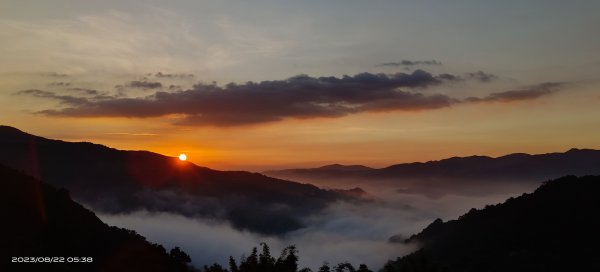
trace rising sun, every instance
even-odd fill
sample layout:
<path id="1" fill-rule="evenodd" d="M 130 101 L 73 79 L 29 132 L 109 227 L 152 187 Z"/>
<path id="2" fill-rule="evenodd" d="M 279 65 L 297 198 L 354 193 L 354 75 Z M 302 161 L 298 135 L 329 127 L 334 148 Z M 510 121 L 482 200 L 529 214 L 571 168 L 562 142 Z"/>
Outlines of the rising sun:
<path id="1" fill-rule="evenodd" d="M 181 154 L 177 157 L 182 161 L 186 161 L 187 159 L 187 158 L 186 154 L 182 154 L 184 153 Z"/>

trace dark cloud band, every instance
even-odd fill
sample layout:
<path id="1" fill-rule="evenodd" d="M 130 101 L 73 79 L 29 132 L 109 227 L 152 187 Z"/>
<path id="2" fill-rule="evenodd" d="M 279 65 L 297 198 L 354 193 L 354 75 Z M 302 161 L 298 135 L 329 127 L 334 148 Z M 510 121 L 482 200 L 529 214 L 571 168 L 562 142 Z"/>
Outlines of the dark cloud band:
<path id="1" fill-rule="evenodd" d="M 149 96 L 137 98 L 101 95 L 90 97 L 59 95 L 53 92 L 34 90 L 21 91 L 20 94 L 59 100 L 65 108 L 40 111 L 44 115 L 78 117 L 133 117 L 137 118 L 158 117 L 173 114 L 179 114 L 183 116 L 176 124 L 199 126 L 235 126 L 278 121 L 291 118 L 301 119 L 327 117 L 331 118 L 364 112 L 399 111 L 411 111 L 428 110 L 449 107 L 454 104 L 471 102 L 512 101 L 534 99 L 551 93 L 557 90 L 559 83 L 546 83 L 519 90 L 491 94 L 483 98 L 471 97 L 463 100 L 440 94 L 432 94 L 416 91 L 430 86 L 452 81 L 454 76 L 446 74 L 435 76 L 422 70 L 417 70 L 411 73 L 383 74 L 362 73 L 353 76 L 331 77 L 315 77 L 301 75 L 282 80 L 255 82 L 249 82 L 242 84 L 230 83 L 224 86 L 200 83 L 187 90 L 170 92 L 158 91 Z"/>
<path id="2" fill-rule="evenodd" d="M 163 87 L 161 86 L 163 85 L 159 82 L 138 81 L 137 81 L 131 81 L 125 86 L 128 87 L 134 88 L 151 89 L 155 89 Z"/>

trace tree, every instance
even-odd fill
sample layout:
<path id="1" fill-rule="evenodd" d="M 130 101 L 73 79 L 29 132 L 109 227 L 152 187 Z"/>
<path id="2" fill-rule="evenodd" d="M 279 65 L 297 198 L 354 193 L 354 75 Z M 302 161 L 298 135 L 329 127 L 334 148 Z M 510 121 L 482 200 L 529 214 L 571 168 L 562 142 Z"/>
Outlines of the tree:
<path id="1" fill-rule="evenodd" d="M 225 269 L 218 264 L 214 264 L 210 266 L 204 266 L 204 272 L 313 272 L 310 268 L 305 267 L 299 270 L 298 263 L 299 259 L 298 255 L 298 251 L 294 245 L 289 246 L 283 249 L 279 257 L 276 259 L 271 255 L 269 246 L 265 243 L 260 243 L 261 253 L 258 253 L 257 247 L 253 247 L 251 254 L 246 258 L 243 254 L 239 261 L 239 265 L 231 255 L 229 258 L 229 270 Z M 339 264 L 332 269 L 328 263 L 324 262 L 317 272 L 373 272 L 364 264 L 360 264 L 358 271 L 348 262 L 344 262 Z M 171 252 L 178 252 L 175 249 Z"/>
<path id="2" fill-rule="evenodd" d="M 258 270 L 262 272 L 271 272 L 275 270 L 275 260 L 271 255 L 269 246 L 265 243 L 264 242 L 260 244 L 262 247 L 262 251 L 259 256 L 258 265 Z"/>
<path id="3" fill-rule="evenodd" d="M 258 248 L 254 247 L 251 254 L 246 258 L 242 258 L 242 259 L 239 266 L 239 271 L 242 272 L 258 272 L 258 256 L 257 249 Z"/>
<path id="4" fill-rule="evenodd" d="M 364 264 L 360 264 L 359 267 L 360 268 L 356 271 L 359 272 L 374 272 L 372 271 Z"/>
<path id="5" fill-rule="evenodd" d="M 348 262 L 342 262 L 344 263 L 340 263 L 335 267 L 335 271 L 338 272 L 356 272 L 355 268 Z"/>
<path id="6" fill-rule="evenodd" d="M 190 263 L 191 261 L 191 260 L 190 256 L 183 251 L 178 247 L 175 247 L 170 250 L 170 255 L 172 259 L 178 262 L 186 263 Z"/>
<path id="7" fill-rule="evenodd" d="M 318 272 L 331 272 L 331 269 L 328 263 L 326 262 L 324 262 L 322 266 L 319 268 Z"/>
<path id="8" fill-rule="evenodd" d="M 275 270 L 278 272 L 297 272 L 298 270 L 298 266 L 297 262 L 298 262 L 297 252 L 298 252 L 295 246 L 291 244 L 291 246 L 286 247 L 282 252 L 280 256 L 277 260 L 275 264 Z"/>
<path id="9" fill-rule="evenodd" d="M 204 272 L 229 272 L 220 265 L 215 263 L 209 267 L 210 266 L 204 266 Z"/>
<path id="10" fill-rule="evenodd" d="M 238 266 L 237 266 L 236 262 L 232 256 L 230 256 L 229 259 L 229 268 L 230 272 L 239 272 Z"/>
<path id="11" fill-rule="evenodd" d="M 183 251 L 178 247 L 175 247 L 170 250 L 169 254 L 170 260 L 170 270 L 175 271 L 186 271 L 190 270 L 189 268 L 189 264 L 191 260 L 190 256 Z"/>

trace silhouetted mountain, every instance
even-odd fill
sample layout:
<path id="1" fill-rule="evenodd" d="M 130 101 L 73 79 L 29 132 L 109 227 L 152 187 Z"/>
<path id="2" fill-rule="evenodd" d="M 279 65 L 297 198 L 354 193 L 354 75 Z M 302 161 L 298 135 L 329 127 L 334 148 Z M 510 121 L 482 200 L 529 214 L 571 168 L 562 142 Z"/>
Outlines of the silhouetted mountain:
<path id="1" fill-rule="evenodd" d="M 2 259 L 0 271 L 190 271 L 188 256 L 177 248 L 172 249 L 169 253 L 160 245 L 150 243 L 143 237 L 130 230 L 108 226 L 99 219 L 93 213 L 71 199 L 68 192 L 63 189 L 58 190 L 22 173 L 0 165 L 0 201 L 0 217 L 2 221 L 0 225 L 0 255 Z M 46 257 L 55 257 L 52 264 Z"/>
<path id="2" fill-rule="evenodd" d="M 432 177 L 457 178 L 516 179 L 548 179 L 566 174 L 575 175 L 600 174 L 600 151 L 589 149 L 572 149 L 566 152 L 532 155 L 521 153 L 511 154 L 495 158 L 485 156 L 455 157 L 438 161 L 423 163 L 399 164 L 380 169 L 378 175 L 384 177 L 400 176 L 415 177 L 427 176 Z"/>
<path id="3" fill-rule="evenodd" d="M 503 204 L 488 206 L 482 210 L 472 210 L 458 219 L 446 222 L 439 219 L 435 221 L 420 233 L 405 241 L 418 243 L 423 247 L 414 253 L 387 263 L 384 270 L 388 272 L 447 271 L 600 271 L 600 260 L 597 248 L 600 242 L 600 176 L 588 176 L 582 177 L 569 176 L 547 182 L 532 193 L 509 199 Z"/>
<path id="4" fill-rule="evenodd" d="M 290 169 L 266 171 L 265 173 L 272 176 L 296 176 L 300 179 L 307 177 L 313 177 L 318 178 L 334 176 L 342 178 L 361 177 L 394 178 L 455 178 L 459 179 L 470 178 L 503 179 L 546 179 L 566 174 L 580 175 L 600 173 L 600 150 L 584 149 L 572 149 L 563 153 L 553 153 L 532 155 L 521 153 L 515 153 L 495 158 L 484 156 L 454 157 L 437 161 L 421 162 L 399 164 L 377 169 L 359 165 L 346 166 L 335 164 L 317 168 L 301 169 Z"/>
<path id="5" fill-rule="evenodd" d="M 332 165 L 326 165 L 318 168 L 316 168 L 320 170 L 339 171 L 357 171 L 372 170 L 373 168 L 361 165 L 348 165 L 334 164 L 330 164 Z"/>
<path id="6" fill-rule="evenodd" d="M 273 178 L 261 174 L 239 171 L 218 171 L 181 161 L 176 158 L 145 151 L 124 151 L 86 142 L 74 143 L 47 139 L 25 133 L 12 127 L 0 126 L 0 163 L 24 172 L 56 186 L 67 188 L 76 200 L 84 203 L 96 211 L 115 213 L 141 210 L 173 212 L 190 216 L 203 216 L 230 220 L 234 227 L 270 234 L 281 233 L 303 227 L 300 218 L 319 211 L 332 201 L 348 197 L 333 191 L 322 190 L 315 186 Z"/>
<path id="7" fill-rule="evenodd" d="M 296 169 L 272 170 L 263 172 L 267 175 L 275 177 L 284 177 L 296 180 L 303 180 L 307 182 L 324 181 L 331 179 L 355 178 L 357 176 L 365 176 L 369 173 L 378 170 L 367 166 L 357 165 L 347 165 L 333 164 L 331 165 L 327 165 L 316 168 L 308 168 L 304 169 L 300 168 Z"/>
<path id="8" fill-rule="evenodd" d="M 533 155 L 519 153 L 493 158 L 485 156 L 456 157 L 435 161 L 398 164 L 379 169 L 363 168 L 355 166 L 350 168 L 340 167 L 324 167 L 309 169 L 292 169 L 268 171 L 264 174 L 275 177 L 301 181 L 326 186 L 338 186 L 342 184 L 351 184 L 351 186 L 363 186 L 371 184 L 380 184 L 394 186 L 402 193 L 422 193 L 434 196 L 450 192 L 469 194 L 481 191 L 478 187 L 484 185 L 489 185 L 494 181 L 499 181 L 516 183 L 526 181 L 535 182 L 565 175 L 600 175 L 600 151 L 588 149 L 572 149 L 563 153 L 553 153 Z"/>

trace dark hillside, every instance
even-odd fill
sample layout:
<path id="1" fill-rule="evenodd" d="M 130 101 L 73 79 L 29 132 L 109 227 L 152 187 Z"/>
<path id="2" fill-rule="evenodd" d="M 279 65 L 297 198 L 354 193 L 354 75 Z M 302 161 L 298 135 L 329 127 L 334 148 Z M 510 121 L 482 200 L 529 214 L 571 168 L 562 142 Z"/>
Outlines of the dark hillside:
<path id="1" fill-rule="evenodd" d="M 419 243 L 423 248 L 414 253 L 390 262 L 384 267 L 386 271 L 566 271 L 600 271 L 600 261 L 597 247 L 600 243 L 600 176 L 588 176 L 582 177 L 568 176 L 547 182 L 532 193 L 508 199 L 505 203 L 486 207 L 482 210 L 472 210 L 459 218 L 445 223 L 438 219 L 418 234 L 411 237 L 407 242 Z"/>
<path id="2" fill-rule="evenodd" d="M 169 253 L 160 245 L 150 243 L 143 237 L 130 230 L 107 226 L 93 213 L 71 199 L 68 192 L 63 189 L 58 190 L 31 177 L 0 165 L 0 180 L 1 184 L 0 197 L 1 236 L 0 253 L 2 260 L 0 271 L 189 271 L 185 254 L 178 249 L 174 249 Z M 23 259 L 17 259 L 13 263 L 13 257 L 35 257 L 36 262 L 45 261 L 36 257 L 64 257 L 55 259 L 56 263 L 25 263 Z"/>

